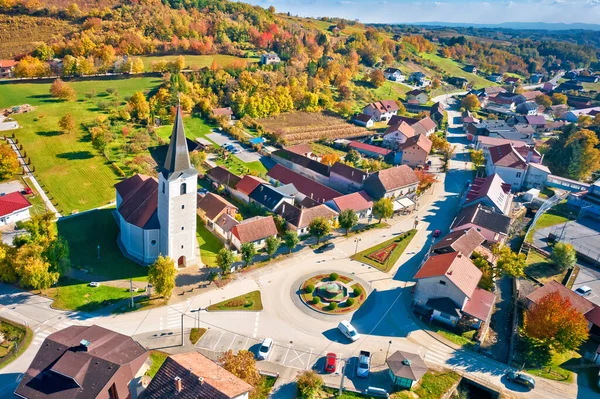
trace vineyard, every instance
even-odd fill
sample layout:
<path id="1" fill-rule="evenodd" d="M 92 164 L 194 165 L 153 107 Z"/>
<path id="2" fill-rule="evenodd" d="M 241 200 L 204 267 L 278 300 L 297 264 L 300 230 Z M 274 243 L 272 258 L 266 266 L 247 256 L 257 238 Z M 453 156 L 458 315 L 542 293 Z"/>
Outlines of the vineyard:
<path id="1" fill-rule="evenodd" d="M 368 135 L 367 129 L 350 124 L 340 117 L 331 116 L 323 113 L 295 112 L 291 113 L 287 113 L 272 117 L 257 120 L 264 128 L 269 133 L 282 140 L 288 145 L 303 143 L 313 142 L 318 140 L 327 139 L 331 140 L 343 138 L 355 138 Z"/>

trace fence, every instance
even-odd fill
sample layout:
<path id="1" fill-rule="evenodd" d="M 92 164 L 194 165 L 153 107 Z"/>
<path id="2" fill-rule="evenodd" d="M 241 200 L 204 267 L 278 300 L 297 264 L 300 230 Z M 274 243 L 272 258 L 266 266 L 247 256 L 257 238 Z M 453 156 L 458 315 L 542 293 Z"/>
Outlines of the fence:
<path id="1" fill-rule="evenodd" d="M 600 266 L 600 252 L 597 250 L 589 247 L 584 244 L 578 243 L 576 238 L 572 239 L 568 238 L 568 236 L 565 236 L 564 227 L 555 226 L 551 230 L 548 237 L 558 242 L 559 241 L 571 244 L 574 248 L 578 256 L 599 266 Z"/>

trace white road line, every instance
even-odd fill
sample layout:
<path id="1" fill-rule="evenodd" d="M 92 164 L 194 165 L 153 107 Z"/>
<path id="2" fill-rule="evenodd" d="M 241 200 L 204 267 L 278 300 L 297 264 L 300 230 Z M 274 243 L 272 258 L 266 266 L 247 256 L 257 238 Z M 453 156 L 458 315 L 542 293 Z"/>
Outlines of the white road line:
<path id="1" fill-rule="evenodd" d="M 293 347 L 292 350 L 296 355 L 291 361 L 292 362 L 296 362 L 294 361 L 299 360 L 302 365 L 302 367 L 304 367 L 304 363 L 301 358 L 304 354 L 302 351 L 299 355 L 298 353 Z"/>
<path id="2" fill-rule="evenodd" d="M 237 334 L 234 334 L 234 336 L 227 350 L 230 350 L 237 337 Z"/>
<path id="3" fill-rule="evenodd" d="M 243 347 L 244 348 L 248 349 L 249 348 L 248 345 L 250 337 L 247 337 L 247 340 Z"/>
<path id="4" fill-rule="evenodd" d="M 257 312 L 256 315 L 255 321 L 255 325 L 253 334 L 253 338 L 256 338 L 258 333 L 258 327 L 260 315 L 260 312 Z"/>
<path id="5" fill-rule="evenodd" d="M 221 339 L 224 334 L 222 331 L 221 334 L 219 338 L 215 344 L 213 348 L 213 351 L 217 349 L 216 348 Z"/>
<path id="6" fill-rule="evenodd" d="M 285 354 L 284 358 L 282 362 L 282 363 L 284 366 L 286 361 L 291 345 L 291 344 L 289 344 Z"/>
<path id="7" fill-rule="evenodd" d="M 311 347 L 308 357 L 306 365 L 306 368 L 307 370 L 310 365 L 311 358 L 313 350 Z"/>
<path id="8" fill-rule="evenodd" d="M 159 330 L 162 331 L 163 329 L 163 317 L 160 317 L 159 320 Z"/>

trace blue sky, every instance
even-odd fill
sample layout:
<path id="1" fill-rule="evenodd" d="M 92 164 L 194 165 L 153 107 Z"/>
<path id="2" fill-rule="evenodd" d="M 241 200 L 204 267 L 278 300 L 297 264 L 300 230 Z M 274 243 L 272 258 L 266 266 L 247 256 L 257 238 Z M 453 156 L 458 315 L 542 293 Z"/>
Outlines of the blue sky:
<path id="1" fill-rule="evenodd" d="M 432 21 L 482 23 L 522 22 L 573 23 L 578 22 L 600 24 L 600 0 L 528 0 L 514 1 L 494 0 L 480 1 L 458 0 L 417 1 L 401 0 L 241 0 L 249 3 L 267 7 L 273 4 L 279 12 L 289 12 L 295 15 L 316 17 L 323 16 L 336 16 L 373 23 L 427 22 Z"/>

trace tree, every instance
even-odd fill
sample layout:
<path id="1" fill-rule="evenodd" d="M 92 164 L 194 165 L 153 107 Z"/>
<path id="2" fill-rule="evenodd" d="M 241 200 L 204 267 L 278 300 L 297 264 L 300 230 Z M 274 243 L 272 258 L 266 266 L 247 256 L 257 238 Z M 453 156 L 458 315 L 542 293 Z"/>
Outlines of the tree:
<path id="1" fill-rule="evenodd" d="M 485 159 L 484 155 L 483 150 L 472 150 L 470 151 L 471 159 L 472 163 L 477 167 L 481 166 L 485 164 Z"/>
<path id="2" fill-rule="evenodd" d="M 75 91 L 69 85 L 64 82 L 58 77 L 52 84 L 50 89 L 50 93 L 53 98 L 56 98 L 69 101 L 75 101 L 76 97 Z"/>
<path id="3" fill-rule="evenodd" d="M 11 178 L 16 174 L 20 172 L 20 164 L 17 155 L 9 145 L 3 144 L 0 147 L 0 180 L 7 180 Z"/>
<path id="4" fill-rule="evenodd" d="M 379 219 L 378 223 L 382 223 L 382 219 L 387 219 L 393 216 L 393 201 L 389 198 L 382 198 L 374 202 L 373 207 L 373 215 Z"/>
<path id="5" fill-rule="evenodd" d="M 359 154 L 357 150 L 352 149 L 345 155 L 344 159 L 345 161 L 350 163 L 352 164 L 356 164 L 361 159 L 360 152 Z"/>
<path id="6" fill-rule="evenodd" d="M 545 108 L 549 108 L 551 105 L 552 107 L 552 100 L 548 95 L 542 94 L 535 97 L 535 102 L 539 105 L 544 107 Z"/>
<path id="7" fill-rule="evenodd" d="M 206 160 L 207 156 L 206 152 L 202 151 L 195 150 L 190 153 L 190 160 L 193 165 L 198 170 L 201 166 Z"/>
<path id="8" fill-rule="evenodd" d="M 353 209 L 345 209 L 339 213 L 338 218 L 338 222 L 341 228 L 345 229 L 346 237 L 350 229 L 357 225 L 358 221 L 358 216 Z"/>
<path id="9" fill-rule="evenodd" d="M 242 244 L 240 252 L 241 252 L 242 259 L 245 263 L 245 266 L 248 266 L 252 261 L 257 252 L 255 245 L 252 243 L 246 243 Z"/>
<path id="10" fill-rule="evenodd" d="M 149 104 L 146 99 L 144 95 L 141 91 L 138 91 L 133 94 L 129 100 L 128 105 L 129 111 L 133 117 L 142 122 L 147 122 L 149 118 L 150 114 L 150 109 Z"/>
<path id="11" fill-rule="evenodd" d="M 552 100 L 552 104 L 555 105 L 567 104 L 567 101 L 568 99 L 566 95 L 561 93 L 553 93 L 551 100 Z"/>
<path id="12" fill-rule="evenodd" d="M 48 64 L 37 58 L 30 56 L 26 56 L 21 59 L 15 68 L 14 71 L 15 76 L 23 78 L 26 77 L 39 77 L 48 76 L 51 72 Z"/>
<path id="13" fill-rule="evenodd" d="M 75 129 L 76 125 L 73 116 L 69 113 L 67 113 L 59 120 L 58 125 L 60 129 L 63 133 L 72 133 Z"/>
<path id="14" fill-rule="evenodd" d="M 380 69 L 373 69 L 369 75 L 370 82 L 377 88 L 382 86 L 385 82 L 385 77 L 383 73 Z"/>
<path id="15" fill-rule="evenodd" d="M 445 152 L 450 148 L 450 145 L 448 141 L 443 137 L 438 136 L 434 134 L 430 136 L 430 140 L 432 141 L 432 147 L 434 151 Z"/>
<path id="16" fill-rule="evenodd" d="M 232 265 L 234 261 L 234 256 L 232 251 L 226 248 L 223 248 L 218 252 L 216 261 L 218 266 L 222 271 L 224 275 L 230 273 Z"/>
<path id="17" fill-rule="evenodd" d="M 276 236 L 272 236 L 267 238 L 265 242 L 266 246 L 265 247 L 266 251 L 269 256 L 269 258 L 272 258 L 279 248 L 281 244 L 281 240 L 277 237 Z"/>
<path id="18" fill-rule="evenodd" d="M 436 182 L 436 178 L 433 174 L 425 172 L 426 171 L 420 170 L 415 170 L 415 173 L 419 181 L 418 188 L 418 192 L 421 193 L 427 189 Z"/>
<path id="19" fill-rule="evenodd" d="M 586 180 L 590 178 L 592 173 L 600 169 L 600 150 L 598 147 L 600 141 L 594 131 L 587 129 L 580 129 L 570 136 L 566 142 L 566 146 L 572 146 L 574 151 L 570 163 L 569 173 L 572 178 L 579 180 Z M 574 162 L 576 160 L 579 162 Z"/>
<path id="20" fill-rule="evenodd" d="M 469 94 L 463 98 L 461 102 L 461 108 L 462 106 L 465 110 L 470 111 L 478 109 L 481 105 L 479 100 L 475 94 Z"/>
<path id="21" fill-rule="evenodd" d="M 340 160 L 340 156 L 336 153 L 327 153 L 322 156 L 320 162 L 326 165 L 331 166 L 333 165 Z"/>
<path id="22" fill-rule="evenodd" d="M 323 381 L 322 377 L 312 370 L 307 370 L 302 373 L 299 377 L 297 381 L 297 387 L 299 391 L 302 398 L 311 399 L 316 397 L 322 391 Z"/>
<path id="23" fill-rule="evenodd" d="M 507 246 L 501 246 L 497 245 L 493 247 L 493 253 L 497 258 L 495 271 L 496 276 L 506 275 L 512 277 L 520 277 L 524 275 L 524 270 L 526 263 L 526 254 L 518 254 L 514 252 Z"/>
<path id="24" fill-rule="evenodd" d="M 39 243 L 27 243 L 20 246 L 16 251 L 14 258 L 12 262 L 16 272 L 20 279 L 20 286 L 40 290 L 44 290 L 48 288 L 54 283 L 58 281 L 59 273 L 50 271 L 50 263 L 45 260 L 42 256 L 45 247 Z"/>
<path id="25" fill-rule="evenodd" d="M 318 217 L 314 219 L 309 223 L 308 231 L 309 229 L 309 234 L 317 239 L 317 244 L 319 244 L 321 238 L 327 235 L 331 230 L 331 224 L 329 220 L 323 217 Z"/>
<path id="26" fill-rule="evenodd" d="M 576 262 L 576 252 L 572 244 L 566 244 L 562 242 L 557 242 L 559 243 L 555 244 L 552 250 L 551 258 L 555 265 L 556 265 L 562 270 L 573 267 Z"/>
<path id="27" fill-rule="evenodd" d="M 153 285 L 155 292 L 164 297 L 169 299 L 175 286 L 176 269 L 172 259 L 168 257 L 159 256 L 149 268 L 148 273 L 148 281 Z"/>
<path id="28" fill-rule="evenodd" d="M 524 333 L 529 337 L 538 341 L 544 345 L 555 350 L 556 352 L 563 353 L 570 350 L 576 350 L 588 337 L 588 323 L 583 314 L 572 306 L 569 298 L 563 297 L 557 292 L 553 292 L 539 300 L 539 302 L 526 311 L 524 317 Z"/>
<path id="29" fill-rule="evenodd" d="M 262 378 L 256 366 L 256 362 L 254 354 L 252 352 L 245 350 L 241 350 L 235 355 L 232 350 L 228 350 L 218 359 L 223 368 L 252 386 L 256 386 L 261 382 Z"/>
<path id="30" fill-rule="evenodd" d="M 290 230 L 289 230 L 284 233 L 283 239 L 286 246 L 289 250 L 289 253 L 291 253 L 295 247 L 299 244 L 300 240 L 296 231 Z"/>

